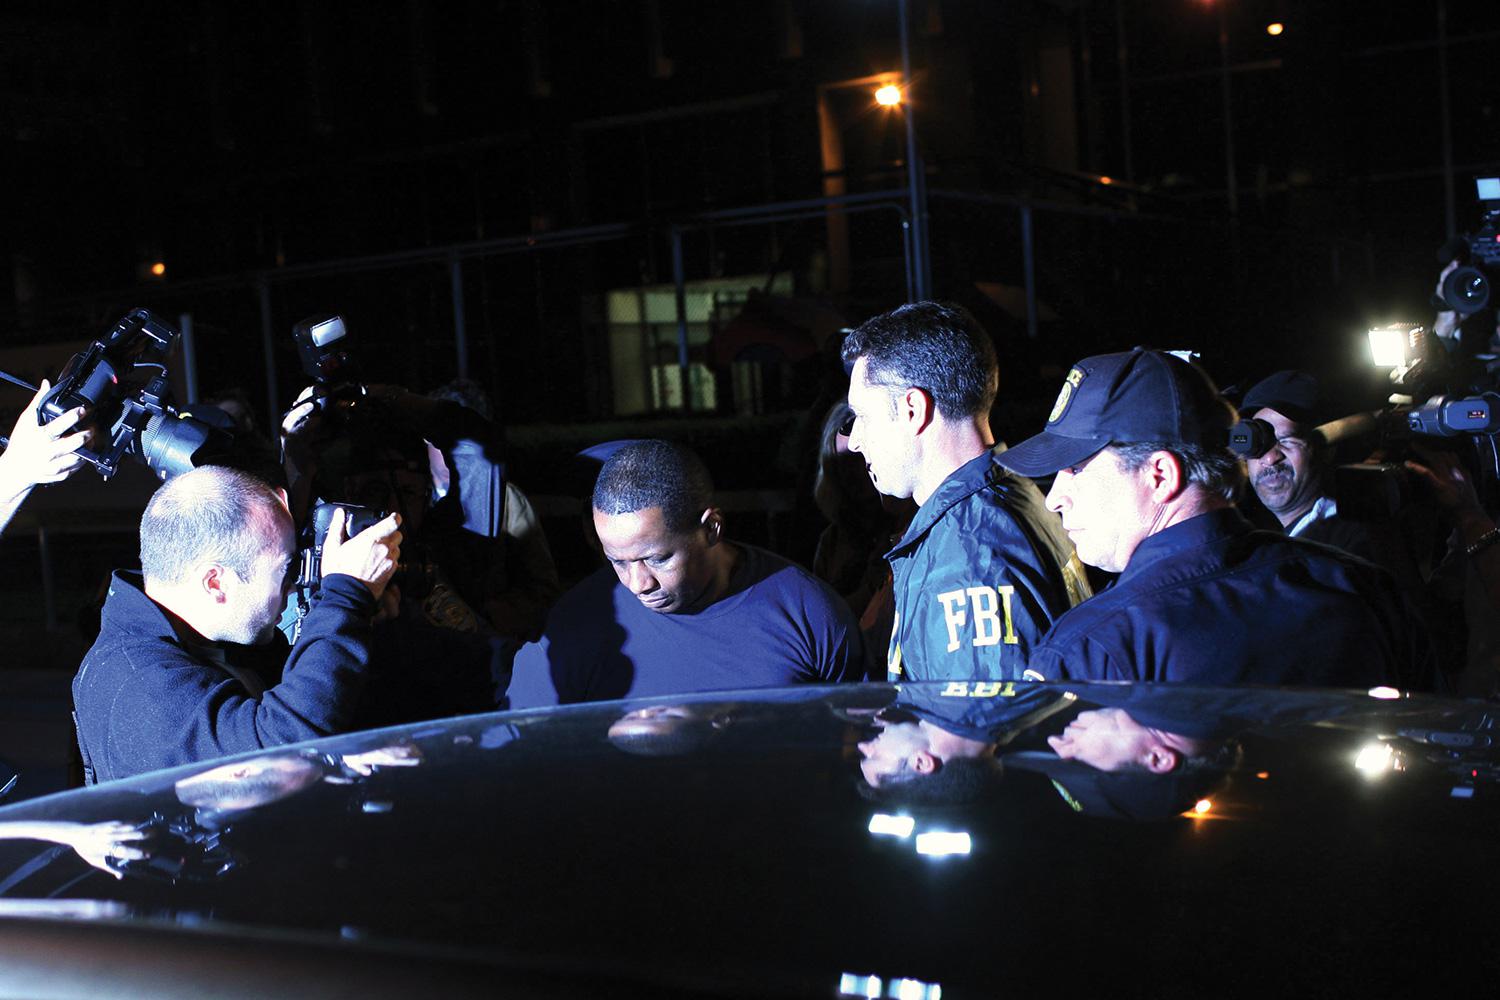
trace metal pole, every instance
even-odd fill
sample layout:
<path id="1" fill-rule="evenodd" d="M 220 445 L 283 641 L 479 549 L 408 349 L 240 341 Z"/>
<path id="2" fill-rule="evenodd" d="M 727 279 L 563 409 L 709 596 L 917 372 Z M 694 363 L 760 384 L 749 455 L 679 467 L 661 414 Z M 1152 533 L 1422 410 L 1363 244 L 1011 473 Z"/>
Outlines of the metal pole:
<path id="1" fill-rule="evenodd" d="M 196 349 L 192 313 L 181 313 L 178 319 L 182 352 L 182 369 L 184 376 L 186 403 L 196 403 L 200 398 L 196 356 Z"/>
<path id="2" fill-rule="evenodd" d="M 909 188 L 916 297 L 921 300 L 930 297 L 930 273 L 926 207 L 922 192 L 922 166 L 919 156 L 915 133 L 907 0 L 898 0 L 899 31 L 903 83 L 905 87 L 903 110 L 905 123 L 908 184 Z"/>
<path id="3" fill-rule="evenodd" d="M 1038 339 L 1037 311 L 1036 301 L 1032 210 L 1029 205 L 1022 205 L 1020 210 L 1023 250 L 1023 267 L 1026 307 L 1027 336 L 1033 340 Z"/>
<path id="4" fill-rule="evenodd" d="M 449 256 L 449 266 L 452 302 L 454 317 L 454 332 L 457 374 L 459 378 L 468 378 L 468 352 L 462 266 L 459 256 L 455 253 Z"/>
<path id="5" fill-rule="evenodd" d="M 1437 15 L 1438 53 L 1440 77 L 1440 99 L 1446 236 L 1451 239 L 1456 232 L 1455 192 L 1448 62 L 1448 44 L 1446 26 L 1446 0 L 1438 0 Z"/>
<path id="6" fill-rule="evenodd" d="M 41 566 L 44 613 L 44 626 L 49 632 L 55 628 L 57 623 L 56 594 L 48 532 L 44 524 L 39 523 L 37 529 L 38 548 Z"/>
<path id="7" fill-rule="evenodd" d="M 671 242 L 671 257 L 674 287 L 678 345 L 678 361 L 683 409 L 689 412 L 692 408 L 690 394 L 690 369 L 685 283 L 685 269 L 682 242 L 682 230 L 674 225 L 670 230 Z"/>
<path id="8" fill-rule="evenodd" d="M 266 379 L 266 393 L 268 426 L 279 426 L 281 415 L 278 396 L 273 337 L 273 324 L 269 283 L 262 277 L 255 282 L 260 306 L 264 363 Z"/>
<path id="9" fill-rule="evenodd" d="M 1221 60 L 1221 86 L 1224 123 L 1224 137 L 1227 205 L 1232 224 L 1237 219 L 1238 205 L 1233 132 L 1231 85 L 1226 4 L 1221 2 L 1218 6 L 1219 45 Z"/>
<path id="10" fill-rule="evenodd" d="M 1117 50 L 1120 78 L 1121 104 L 1121 124 L 1124 153 L 1124 175 L 1128 183 L 1134 183 L 1133 154 L 1129 92 L 1128 55 L 1127 37 L 1125 25 L 1124 0 L 1116 0 L 1117 42 Z"/>

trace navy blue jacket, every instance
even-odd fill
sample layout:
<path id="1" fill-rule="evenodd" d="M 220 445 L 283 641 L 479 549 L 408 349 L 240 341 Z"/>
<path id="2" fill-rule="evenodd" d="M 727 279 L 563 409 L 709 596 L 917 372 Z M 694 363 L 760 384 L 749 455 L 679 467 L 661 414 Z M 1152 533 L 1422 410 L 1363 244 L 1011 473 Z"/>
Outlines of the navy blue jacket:
<path id="1" fill-rule="evenodd" d="M 889 681 L 986 678 L 1021 680 L 1031 650 L 1056 619 L 1090 594 L 1085 575 L 1056 515 L 1046 510 L 1042 494 L 1030 480 L 1005 470 L 989 451 L 958 468 L 922 504 L 900 542 L 886 555 L 893 571 L 896 619 L 887 656 Z"/>
<path id="2" fill-rule="evenodd" d="M 1226 509 L 1199 515 L 1145 538 L 1113 585 L 1061 618 L 1032 655 L 1031 669 L 1047 678 L 1188 682 L 1207 685 L 1247 684 L 1364 687 L 1381 684 L 1422 687 L 1429 667 L 1425 635 L 1388 574 L 1371 564 L 1329 547 L 1254 529 L 1236 510 Z"/>
<path id="3" fill-rule="evenodd" d="M 267 689 L 258 700 L 228 671 L 183 643 L 166 612 L 146 595 L 138 572 L 115 572 L 103 610 L 99 637 L 86 655 L 73 682 L 74 713 L 84 765 L 92 783 L 332 734 L 347 729 L 363 689 L 374 600 L 368 588 L 350 576 L 336 575 L 324 578 L 321 594 L 303 621 L 302 631 L 285 664 L 280 683 Z"/>

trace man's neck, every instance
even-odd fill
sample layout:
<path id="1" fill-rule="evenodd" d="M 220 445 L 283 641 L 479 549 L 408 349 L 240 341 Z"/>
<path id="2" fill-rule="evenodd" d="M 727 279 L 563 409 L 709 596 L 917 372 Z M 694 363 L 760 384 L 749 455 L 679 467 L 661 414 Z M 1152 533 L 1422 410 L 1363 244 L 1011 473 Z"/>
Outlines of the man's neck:
<path id="1" fill-rule="evenodd" d="M 196 646 L 212 646 L 214 641 L 206 637 L 193 626 L 177 609 L 181 604 L 172 588 L 154 584 L 148 579 L 143 588 L 147 597 L 163 611 L 178 637 L 185 643 Z"/>
<path id="2" fill-rule="evenodd" d="M 994 439 L 986 416 L 958 423 L 936 422 L 923 437 L 924 449 L 921 456 L 918 476 L 912 497 L 920 507 L 947 478 L 960 468 L 994 448 Z"/>
<path id="3" fill-rule="evenodd" d="M 734 583 L 734 576 L 744 555 L 740 547 L 727 541 L 721 541 L 715 548 L 715 561 L 714 572 L 709 586 L 701 597 L 694 604 L 691 610 L 695 612 L 708 608 L 730 594 Z"/>
<path id="4" fill-rule="evenodd" d="M 1184 492 L 1173 501 L 1158 508 L 1157 515 L 1147 536 L 1154 535 L 1168 528 L 1207 513 L 1232 507 L 1233 503 L 1220 497 L 1205 493 L 1195 487 Z"/>

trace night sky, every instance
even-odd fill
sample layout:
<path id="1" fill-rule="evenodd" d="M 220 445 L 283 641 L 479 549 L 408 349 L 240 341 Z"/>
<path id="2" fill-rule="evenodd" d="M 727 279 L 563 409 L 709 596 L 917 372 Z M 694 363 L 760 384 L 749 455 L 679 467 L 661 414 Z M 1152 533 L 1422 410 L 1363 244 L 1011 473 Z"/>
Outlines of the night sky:
<path id="1" fill-rule="evenodd" d="M 642 0 L 413 3 L 146 3 L 115 7 L 11 2 L 0 15 L 8 202 L 3 237 L 15 280 L 5 318 L 7 344 L 87 338 L 135 303 L 196 317 L 205 386 L 239 383 L 264 400 L 256 273 L 379 254 L 621 223 L 626 234 L 608 243 L 468 259 L 464 265 L 471 368 L 512 425 L 609 417 L 599 301 L 603 291 L 672 281 L 667 226 L 701 212 L 814 198 L 824 192 L 817 109 L 818 86 L 899 69 L 895 0 Z M 1049 398 L 1056 366 L 1085 351 L 1144 343 L 1198 348 L 1223 383 L 1293 364 L 1349 365 L 1351 338 L 1378 319 L 1429 320 L 1436 249 L 1448 235 L 1442 94 L 1446 70 L 1455 229 L 1477 223 L 1472 177 L 1500 170 L 1500 4 L 1461 0 L 1379 4 L 1180 0 L 911 0 L 915 114 L 931 198 L 934 294 L 970 305 L 1000 341 L 1010 392 Z M 440 256 L 377 271 L 276 281 L 272 301 L 282 399 L 298 381 L 287 329 L 302 314 L 335 310 L 349 317 L 369 374 L 428 388 L 453 374 L 451 275 Z M 684 244 L 687 278 L 789 272 L 798 294 L 853 322 L 903 301 L 899 229 L 875 213 L 853 218 L 850 284 L 830 290 L 822 277 L 826 238 L 821 218 L 692 234 Z M 828 91 L 841 121 L 848 192 L 903 188 L 902 113 L 875 110 L 862 88 Z M 1012 205 L 978 205 L 955 194 L 1035 201 L 1037 295 L 1053 315 L 1030 343 L 1021 317 L 978 292 L 978 283 L 1022 286 L 1019 216 Z M 1221 18 L 1226 30 L 1238 213 L 1231 226 L 1226 178 Z M 792 409 L 812 402 L 792 391 L 777 400 Z M 162 260 L 166 278 L 147 279 L 142 268 Z"/>

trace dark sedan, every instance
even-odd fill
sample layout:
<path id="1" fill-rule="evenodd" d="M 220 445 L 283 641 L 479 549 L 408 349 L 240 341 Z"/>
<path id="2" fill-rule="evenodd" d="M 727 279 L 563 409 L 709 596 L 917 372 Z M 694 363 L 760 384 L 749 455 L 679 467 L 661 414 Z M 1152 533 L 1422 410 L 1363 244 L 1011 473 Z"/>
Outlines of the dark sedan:
<path id="1" fill-rule="evenodd" d="M 1500 964 L 1494 944 L 1500 869 L 1500 758 L 1490 706 L 1377 691 L 1357 693 L 960 682 L 745 692 L 470 717 L 339 737 L 142 777 L 0 808 L 0 995 L 11 996 L 507 996 L 844 995 L 901 1000 L 1038 995 L 1378 995 L 1492 990 Z"/>

